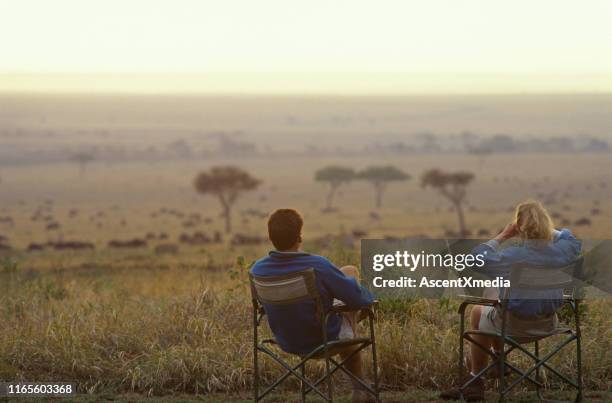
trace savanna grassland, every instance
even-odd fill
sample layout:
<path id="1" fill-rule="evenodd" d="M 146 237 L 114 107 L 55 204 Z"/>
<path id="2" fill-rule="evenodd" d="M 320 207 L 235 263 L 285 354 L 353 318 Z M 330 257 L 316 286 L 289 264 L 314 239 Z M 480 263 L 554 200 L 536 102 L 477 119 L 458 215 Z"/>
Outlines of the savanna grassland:
<path id="1" fill-rule="evenodd" d="M 469 185 L 465 209 L 468 228 L 474 238 L 492 235 L 512 219 L 511 207 L 527 198 L 541 199 L 554 215 L 557 226 L 569 227 L 580 239 L 612 239 L 612 152 L 471 154 L 446 152 L 396 154 L 356 153 L 336 148 L 355 145 L 342 122 L 333 121 L 333 151 L 300 153 L 292 139 L 299 138 L 303 145 L 329 142 L 312 109 L 296 117 L 285 111 L 282 125 L 293 126 L 291 139 L 284 138 L 280 129 L 267 119 L 272 112 L 248 113 L 247 123 L 228 123 L 232 108 L 222 105 L 208 112 L 220 115 L 211 127 L 238 129 L 256 120 L 259 132 L 274 127 L 262 148 L 268 151 L 251 155 L 221 155 L 212 151 L 200 157 L 189 157 L 95 160 L 83 166 L 45 154 L 49 162 L 0 164 L 0 232 L 9 248 L 0 251 L 0 380 L 74 381 L 85 399 L 201 399 L 205 401 L 248 400 L 252 381 L 251 311 L 246 272 L 250 263 L 267 252 L 265 220 L 270 211 L 280 207 L 296 207 L 305 214 L 304 249 L 327 256 L 338 265 L 359 264 L 359 239 L 364 238 L 429 236 L 442 237 L 457 231 L 457 217 L 449 202 L 434 190 L 420 187 L 420 174 L 431 168 L 475 173 L 475 180 Z M 377 323 L 380 370 L 386 401 L 433 401 L 436 391 L 455 382 L 458 331 L 457 300 L 419 300 L 407 302 L 381 301 Z M 588 300 L 583 315 L 583 358 L 585 386 L 592 401 L 606 401 L 612 388 L 610 300 Z M 341 187 L 334 200 L 334 212 L 323 212 L 327 187 L 313 180 L 316 169 L 332 164 L 361 169 L 371 165 L 392 164 L 411 176 L 409 180 L 388 185 L 381 208 L 375 208 L 371 185 L 359 180 Z M 197 194 L 192 184 L 196 175 L 214 165 L 238 165 L 263 182 L 257 189 L 241 196 L 233 210 L 233 232 L 226 235 L 219 202 L 212 196 Z M 46 105 L 46 120 L 36 119 L 15 105 L 10 115 L 12 127 L 23 126 L 22 133 L 53 125 L 51 137 L 26 137 L 30 157 L 53 142 L 62 142 L 72 151 L 89 134 L 78 127 L 92 122 L 71 123 L 70 107 L 61 113 Z M 146 143 L 141 123 L 165 128 L 169 117 L 134 113 L 133 121 L 121 123 L 107 107 L 108 126 L 134 131 L 122 144 Z M 499 125 L 516 126 L 515 115 L 531 116 L 542 131 L 564 130 L 561 124 L 546 126 L 545 115 L 512 99 L 514 114 L 496 116 Z M 472 104 L 449 113 L 449 119 L 467 122 L 472 114 L 484 114 Z M 438 106 L 416 117 L 423 126 L 446 117 Z M 273 400 L 289 401 L 298 385 L 290 382 Z M 403 124 L 383 114 L 381 132 L 393 131 Z M 22 144 L 11 128 L 0 142 L 4 148 Z M 573 353 L 558 356 L 555 362 L 568 371 L 576 361 Z M 279 372 L 271 362 L 263 366 L 264 378 L 271 381 Z M 549 372 L 545 379 L 551 388 L 562 387 Z M 569 107 L 561 101 L 554 113 L 561 117 Z M 605 125 L 596 109 L 594 131 Z M 57 248 L 57 244 L 81 243 L 82 248 Z M 576 113 L 588 116 L 587 107 L 580 103 Z M 68 127 L 73 137 L 61 137 L 61 127 Z M 530 401 L 532 395 L 519 393 L 519 401 Z M 367 128 L 361 128 L 359 142 L 365 142 Z M 339 377 L 338 381 L 347 391 L 347 381 Z M 347 101 L 341 113 L 352 109 Z M 155 133 L 157 145 L 162 134 Z"/>

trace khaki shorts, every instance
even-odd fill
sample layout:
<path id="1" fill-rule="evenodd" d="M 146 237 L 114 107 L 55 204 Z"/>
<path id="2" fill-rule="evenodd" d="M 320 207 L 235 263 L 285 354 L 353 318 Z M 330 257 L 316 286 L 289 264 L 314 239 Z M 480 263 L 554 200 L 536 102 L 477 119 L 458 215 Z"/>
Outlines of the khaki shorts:
<path id="1" fill-rule="evenodd" d="M 556 314 L 530 318 L 522 317 L 518 317 L 509 312 L 506 322 L 506 335 L 519 338 L 537 338 L 547 336 L 555 333 L 558 328 L 558 318 Z M 479 323 L 479 330 L 494 333 L 501 333 L 502 317 L 500 309 L 496 307 L 484 306 L 481 315 Z"/>
<path id="2" fill-rule="evenodd" d="M 349 321 L 345 315 L 342 315 L 342 321 L 340 331 L 338 336 L 338 340 L 343 340 L 354 339 L 355 335 L 352 327 Z"/>

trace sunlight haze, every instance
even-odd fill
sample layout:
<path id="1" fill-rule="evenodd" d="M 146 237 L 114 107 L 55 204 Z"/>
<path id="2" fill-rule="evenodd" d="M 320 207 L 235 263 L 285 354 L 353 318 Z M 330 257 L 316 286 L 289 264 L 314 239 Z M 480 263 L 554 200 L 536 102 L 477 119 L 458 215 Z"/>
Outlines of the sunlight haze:
<path id="1" fill-rule="evenodd" d="M 180 91 L 268 93 L 312 92 L 357 93 L 524 92 L 599 92 L 612 90 L 612 1 L 492 1 L 488 0 L 378 1 L 305 1 L 269 0 L 256 1 L 148 0 L 57 0 L 46 2 L 36 0 L 0 1 L 0 90 L 17 91 Z"/>

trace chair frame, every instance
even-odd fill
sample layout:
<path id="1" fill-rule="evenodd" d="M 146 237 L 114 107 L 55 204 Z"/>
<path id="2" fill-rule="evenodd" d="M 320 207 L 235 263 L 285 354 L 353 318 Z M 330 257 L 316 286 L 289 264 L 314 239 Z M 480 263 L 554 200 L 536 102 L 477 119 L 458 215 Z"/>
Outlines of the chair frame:
<path id="1" fill-rule="evenodd" d="M 472 296 L 461 296 L 465 299 L 461 304 L 458 311 L 460 316 L 459 377 L 460 383 L 464 378 L 464 339 L 469 341 L 492 357 L 492 362 L 459 387 L 461 402 L 465 401 L 463 391 L 478 379 L 482 377 L 495 366 L 498 366 L 499 380 L 498 384 L 499 402 L 505 402 L 506 397 L 510 391 L 524 380 L 528 381 L 536 387 L 537 398 L 541 401 L 546 401 L 542 393 L 543 385 L 540 376 L 540 368 L 545 367 L 566 383 L 577 390 L 574 402 L 581 402 L 583 395 L 581 349 L 581 336 L 579 306 L 581 300 L 577 298 L 573 280 L 565 283 L 565 287 L 570 286 L 572 293 L 563 295 L 563 305 L 569 305 L 573 313 L 575 330 L 569 329 L 563 333 L 545 335 L 534 340 L 523 342 L 506 334 L 508 307 L 511 289 L 519 287 L 512 287 L 504 289 L 501 300 Z M 468 305 L 488 306 L 501 308 L 502 321 L 501 332 L 495 333 L 473 330 L 465 331 L 465 311 Z M 547 361 L 573 341 L 576 341 L 576 379 L 571 379 L 549 365 Z M 508 354 L 515 349 L 525 354 L 536 362 L 524 372 L 507 361 Z M 540 358 L 538 341 L 559 334 L 570 334 L 564 340 L 557 344 L 551 352 Z M 481 335 L 491 337 L 497 337 L 502 343 L 502 348 L 500 352 L 494 352 L 479 343 L 471 335 Z M 581 274 L 583 260 L 582 256 L 570 265 L 574 279 Z M 522 273 L 522 268 L 514 268 L 511 274 L 511 284 L 519 284 Z M 506 386 L 506 366 L 513 372 L 521 376 L 510 384 Z M 534 342 L 534 353 L 528 350 L 522 345 Z M 542 289 L 551 287 L 527 286 L 521 285 L 521 288 Z M 530 376 L 535 371 L 535 379 Z"/>
<path id="2" fill-rule="evenodd" d="M 311 268 L 306 270 L 279 276 L 256 276 L 249 272 L 251 289 L 253 320 L 253 359 L 254 375 L 253 396 L 254 402 L 259 402 L 286 379 L 293 375 L 301 381 L 300 395 L 301 402 L 305 402 L 308 393 L 314 392 L 327 402 L 333 403 L 333 389 L 332 376 L 336 371 L 340 370 L 359 383 L 367 393 L 373 396 L 376 402 L 380 402 L 379 395 L 379 386 L 374 322 L 375 318 L 373 306 L 358 309 L 354 309 L 342 304 L 333 306 L 328 312 L 324 312 L 323 304 L 316 285 L 315 270 Z M 307 300 L 314 300 L 318 317 L 321 324 L 321 336 L 323 343 L 304 356 L 300 356 L 301 360 L 292 366 L 267 346 L 277 342 L 272 338 L 259 341 L 259 334 L 258 330 L 263 318 L 266 314 L 264 309 L 262 300 L 258 294 L 255 285 L 255 281 L 271 282 L 295 279 L 301 277 L 305 280 L 308 291 L 308 296 L 304 298 L 298 298 L 285 301 L 267 302 L 278 305 L 287 305 L 301 302 Z M 329 318 L 333 315 L 345 312 L 353 312 L 357 310 L 367 312 L 370 337 L 364 337 L 345 340 L 328 340 L 327 333 L 327 325 Z M 345 368 L 346 362 L 359 352 L 371 346 L 374 386 L 369 385 Z M 287 371 L 261 393 L 259 391 L 260 382 L 259 375 L 259 352 L 269 356 Z M 310 381 L 306 376 L 306 366 L 307 362 L 314 359 L 325 359 L 325 374 L 314 381 Z M 351 346 L 357 347 L 343 360 L 337 360 L 333 357 L 342 349 Z M 323 392 L 319 387 L 325 381 L 327 385 L 327 393 Z"/>

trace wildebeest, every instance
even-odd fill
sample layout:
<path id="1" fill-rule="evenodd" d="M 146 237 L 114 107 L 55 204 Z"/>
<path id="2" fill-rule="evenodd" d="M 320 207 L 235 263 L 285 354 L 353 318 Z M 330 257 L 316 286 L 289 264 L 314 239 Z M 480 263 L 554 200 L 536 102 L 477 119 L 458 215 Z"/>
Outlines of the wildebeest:
<path id="1" fill-rule="evenodd" d="M 481 237 L 485 237 L 490 235 L 490 231 L 488 229 L 482 228 L 478 230 L 478 236 Z"/>
<path id="2" fill-rule="evenodd" d="M 179 242 L 191 245 L 200 245 L 212 243 L 213 241 L 209 236 L 201 232 L 197 231 L 192 235 L 184 233 L 179 236 Z"/>
<path id="3" fill-rule="evenodd" d="M 591 224 L 591 220 L 585 217 L 576 220 L 574 224 L 577 226 L 590 226 Z"/>
<path id="4" fill-rule="evenodd" d="M 57 222 L 52 222 L 48 224 L 47 223 L 46 229 L 49 230 L 56 230 L 60 228 L 60 224 Z"/>
<path id="5" fill-rule="evenodd" d="M 92 250 L 96 248 L 92 243 L 88 242 L 80 241 L 60 241 L 58 242 L 49 242 L 48 245 L 53 247 L 56 250 L 87 250 L 85 249 Z"/>
<path id="6" fill-rule="evenodd" d="M 136 238 L 135 239 L 127 240 L 112 240 L 108 242 L 108 247 L 113 248 L 126 248 L 124 249 L 133 248 L 147 247 L 147 243 L 145 240 Z"/>
<path id="7" fill-rule="evenodd" d="M 154 252 L 159 255 L 169 254 L 171 255 L 175 255 L 179 253 L 179 246 L 175 244 L 169 243 L 164 243 L 166 244 L 161 244 L 157 245 L 154 249 Z"/>
<path id="8" fill-rule="evenodd" d="M 352 235 L 344 234 L 336 235 L 328 234 L 312 240 L 312 243 L 318 248 L 326 248 L 330 247 L 335 244 L 347 248 L 353 248 L 354 244 L 354 239 Z M 263 243 L 266 239 L 260 238 Z"/>
<path id="9" fill-rule="evenodd" d="M 375 220 L 380 220 L 381 218 L 380 214 L 379 214 L 376 212 L 370 212 L 369 214 L 369 218 Z"/>
<path id="10" fill-rule="evenodd" d="M 254 245 L 261 244 L 267 241 L 263 238 L 258 236 L 241 234 L 235 234 L 231 240 L 231 244 L 234 245 Z"/>
<path id="11" fill-rule="evenodd" d="M 250 216 L 258 218 L 265 218 L 269 215 L 267 214 L 269 213 L 261 211 L 257 209 L 251 208 L 249 208 L 241 212 L 243 215 Z"/>
<path id="12" fill-rule="evenodd" d="M 356 228 L 352 230 L 351 233 L 354 238 L 360 239 L 365 237 L 366 235 L 367 237 L 367 233 L 366 231 L 361 229 Z"/>
<path id="13" fill-rule="evenodd" d="M 223 241 L 223 237 L 220 231 L 215 231 L 213 238 L 213 242 L 216 243 L 222 243 Z"/>
<path id="14" fill-rule="evenodd" d="M 29 252 L 36 251 L 41 251 L 45 249 L 45 245 L 43 244 L 34 243 L 30 243 L 27 248 L 26 250 Z"/>

